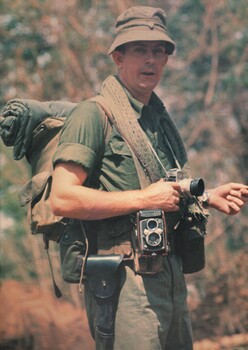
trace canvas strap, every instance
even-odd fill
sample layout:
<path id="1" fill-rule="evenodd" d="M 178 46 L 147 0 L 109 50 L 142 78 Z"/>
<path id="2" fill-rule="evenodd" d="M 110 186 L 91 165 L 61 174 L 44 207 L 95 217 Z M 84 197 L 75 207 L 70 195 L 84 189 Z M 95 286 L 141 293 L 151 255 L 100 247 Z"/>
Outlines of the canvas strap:
<path id="1" fill-rule="evenodd" d="M 114 76 L 109 76 L 104 82 L 102 88 L 102 95 L 97 96 L 92 99 L 99 104 L 123 138 L 130 150 L 135 164 L 139 179 L 141 188 L 147 187 L 150 184 L 157 181 L 161 178 L 161 172 L 160 167 L 164 167 L 163 166 L 144 131 L 142 129 L 132 108 L 124 89 Z"/>

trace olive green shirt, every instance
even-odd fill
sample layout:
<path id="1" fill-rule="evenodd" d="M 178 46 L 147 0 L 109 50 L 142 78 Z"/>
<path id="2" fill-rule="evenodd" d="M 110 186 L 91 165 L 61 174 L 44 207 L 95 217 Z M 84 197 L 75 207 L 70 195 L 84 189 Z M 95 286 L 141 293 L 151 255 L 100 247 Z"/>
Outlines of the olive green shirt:
<path id="1" fill-rule="evenodd" d="M 121 191 L 141 188 L 139 182 L 134 162 L 129 148 L 115 128 L 108 122 L 107 118 L 99 106 L 93 101 L 88 100 L 79 103 L 67 119 L 63 128 L 59 144 L 54 156 L 54 165 L 61 162 L 73 162 L 83 167 L 88 174 L 88 178 L 85 185 L 90 187 L 112 191 Z M 157 152 L 166 170 L 176 166 L 175 161 L 164 135 L 166 132 L 160 121 L 168 115 L 162 103 L 157 96 L 153 93 L 150 100 L 149 105 L 145 105 L 133 98 L 129 92 L 125 89 L 130 102 L 137 116 L 139 123 L 149 138 L 153 146 Z M 165 176 L 162 172 L 161 177 Z"/>
<path id="2" fill-rule="evenodd" d="M 130 149 L 114 126 L 109 122 L 107 116 L 95 101 L 89 100 L 79 103 L 67 118 L 62 131 L 58 147 L 54 155 L 54 166 L 59 163 L 72 162 L 78 164 L 87 172 L 88 176 L 84 185 L 89 187 L 107 191 L 120 191 L 140 189 L 139 179 Z M 175 160 L 171 148 L 182 164 L 185 159 L 183 144 L 177 131 L 160 99 L 153 93 L 147 106 L 133 98 L 126 89 L 124 89 L 140 124 L 150 140 L 166 170 L 176 167 Z M 128 259 L 133 259 L 133 225 L 131 220 L 119 217 L 100 221 L 100 223 L 93 221 L 89 223 L 89 232 L 97 232 L 97 249 L 99 254 L 121 254 Z M 167 228 L 169 233 L 180 218 L 180 212 L 167 214 Z M 164 172 L 161 167 L 161 178 L 165 176 Z M 98 225 L 93 230 L 93 225 Z M 168 144 L 167 139 L 169 140 L 171 147 Z"/>

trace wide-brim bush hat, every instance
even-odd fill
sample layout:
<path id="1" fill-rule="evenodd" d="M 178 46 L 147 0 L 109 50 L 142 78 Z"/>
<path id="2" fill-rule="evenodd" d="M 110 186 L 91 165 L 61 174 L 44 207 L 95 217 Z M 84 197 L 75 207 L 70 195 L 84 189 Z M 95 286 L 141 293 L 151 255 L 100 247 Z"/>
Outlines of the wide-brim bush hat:
<path id="1" fill-rule="evenodd" d="M 128 9 L 118 16 L 115 25 L 115 37 L 113 42 L 110 48 L 108 53 L 112 54 L 115 49 L 120 46 L 127 43 L 137 41 L 164 41 L 166 45 L 166 50 L 169 55 L 171 55 L 175 48 L 175 44 L 173 40 L 168 36 L 166 24 L 166 15 L 165 11 L 160 8 L 156 8 L 145 6 L 135 6 Z"/>

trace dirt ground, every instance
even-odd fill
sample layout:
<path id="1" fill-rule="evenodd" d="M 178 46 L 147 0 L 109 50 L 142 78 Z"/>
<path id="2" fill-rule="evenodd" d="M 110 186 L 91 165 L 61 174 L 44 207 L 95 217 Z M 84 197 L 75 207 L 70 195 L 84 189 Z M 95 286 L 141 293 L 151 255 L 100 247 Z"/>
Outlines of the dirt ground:
<path id="1" fill-rule="evenodd" d="M 1 302 L 0 311 L 0 349 L 9 350 L 61 350 L 76 349 L 89 350 L 93 349 L 93 343 L 90 336 L 85 312 L 82 308 L 77 308 L 63 298 L 58 299 L 51 293 L 42 291 L 42 289 L 32 284 L 25 284 L 17 281 L 10 280 L 2 282 L 1 286 L 0 297 Z"/>
<path id="2" fill-rule="evenodd" d="M 0 350 L 66 350 L 70 349 L 91 350 L 95 348 L 89 332 L 86 316 L 83 307 L 74 306 L 72 301 L 67 298 L 63 298 L 57 299 L 51 292 L 42 290 L 40 287 L 33 284 L 23 283 L 12 280 L 6 280 L 1 283 L 0 290 Z M 245 333 L 226 336 L 216 336 L 213 331 L 213 337 L 206 339 L 197 339 L 194 346 L 194 350 L 243 350 L 248 349 L 248 334 Z M 197 308 L 194 297 L 190 302 L 193 314 L 192 317 L 193 323 L 198 321 L 198 326 L 203 334 L 202 325 L 199 325 L 199 312 L 195 313 L 194 309 L 200 311 L 204 317 L 204 310 Z M 206 318 L 205 322 L 209 322 Z"/>

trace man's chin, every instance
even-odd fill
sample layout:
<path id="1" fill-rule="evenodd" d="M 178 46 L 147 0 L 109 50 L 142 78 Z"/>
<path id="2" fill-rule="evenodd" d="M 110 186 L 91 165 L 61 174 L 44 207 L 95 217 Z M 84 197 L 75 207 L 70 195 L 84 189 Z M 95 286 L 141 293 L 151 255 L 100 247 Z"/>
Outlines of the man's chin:
<path id="1" fill-rule="evenodd" d="M 152 92 L 157 85 L 158 84 L 150 81 L 149 82 L 145 81 L 144 83 L 144 81 L 139 84 L 139 85 L 142 90 L 149 92 L 149 91 Z"/>

